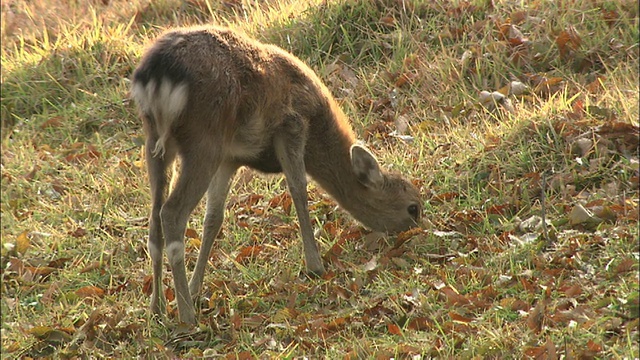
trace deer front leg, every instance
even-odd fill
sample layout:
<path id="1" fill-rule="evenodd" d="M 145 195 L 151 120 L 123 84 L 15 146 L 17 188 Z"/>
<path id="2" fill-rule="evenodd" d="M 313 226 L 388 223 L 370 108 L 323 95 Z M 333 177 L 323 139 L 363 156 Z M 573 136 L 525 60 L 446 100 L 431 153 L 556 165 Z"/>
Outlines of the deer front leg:
<path id="1" fill-rule="evenodd" d="M 210 254 L 213 243 L 221 228 L 224 216 L 224 207 L 232 179 L 238 167 L 233 164 L 224 163 L 218 169 L 210 183 L 207 192 L 207 203 L 202 242 L 197 260 L 189 285 L 190 294 L 194 297 L 199 295 L 203 281 L 204 273 Z"/>
<path id="2" fill-rule="evenodd" d="M 275 151 L 286 178 L 288 187 L 297 213 L 302 237 L 307 270 L 310 273 L 314 275 L 323 275 L 325 271 L 319 251 L 317 243 L 314 237 L 308 209 L 306 173 L 304 159 L 304 152 L 307 136 L 308 126 L 303 118 L 294 114 L 286 117 L 280 131 L 275 136 L 274 141 Z"/>

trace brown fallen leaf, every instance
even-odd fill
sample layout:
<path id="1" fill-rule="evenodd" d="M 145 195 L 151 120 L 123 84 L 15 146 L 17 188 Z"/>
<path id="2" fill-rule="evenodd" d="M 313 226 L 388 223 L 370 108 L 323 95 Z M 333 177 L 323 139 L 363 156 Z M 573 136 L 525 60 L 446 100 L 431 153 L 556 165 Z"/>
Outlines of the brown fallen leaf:
<path id="1" fill-rule="evenodd" d="M 605 77 L 601 75 L 602 76 L 597 76 L 594 80 L 585 86 L 585 89 L 590 93 L 594 94 L 598 93 L 604 89 L 603 82 L 606 78 Z"/>
<path id="2" fill-rule="evenodd" d="M 404 244 L 406 242 L 417 235 L 418 235 L 424 232 L 421 228 L 416 227 L 400 233 L 399 235 L 398 233 L 394 246 L 394 248 L 398 248 Z"/>
<path id="3" fill-rule="evenodd" d="M 105 292 L 106 291 L 98 287 L 89 285 L 90 286 L 85 286 L 75 291 L 75 294 L 82 298 L 98 297 L 99 298 L 104 296 Z"/>
<path id="4" fill-rule="evenodd" d="M 36 326 L 27 332 L 40 340 L 44 341 L 51 344 L 57 344 L 55 345 L 66 343 L 72 339 L 71 335 L 64 331 L 47 326 Z"/>
<path id="5" fill-rule="evenodd" d="M 514 46 L 518 46 L 529 43 L 529 41 L 522 33 L 518 28 L 518 27 L 510 23 L 507 23 L 500 25 L 499 29 L 501 34 L 503 38 L 509 45 Z"/>
<path id="6" fill-rule="evenodd" d="M 39 267 L 29 266 L 25 266 L 24 268 L 24 272 L 21 274 L 25 280 L 30 279 L 28 280 L 33 280 L 33 277 L 37 276 L 41 276 L 45 278 L 49 275 L 57 270 L 56 268 L 48 267 L 49 266 Z"/>
<path id="7" fill-rule="evenodd" d="M 93 160 L 98 159 L 102 156 L 101 152 L 92 144 L 87 144 L 87 151 L 79 153 L 72 152 L 72 153 L 68 155 L 64 158 L 66 162 L 71 163 L 76 163 L 85 162 Z M 85 145 L 82 143 L 76 143 L 72 145 L 72 149 L 77 150 L 76 144 L 80 144 Z"/>
<path id="8" fill-rule="evenodd" d="M 68 262 L 73 259 L 70 257 L 63 257 L 65 258 L 61 258 L 55 259 L 51 261 L 47 264 L 47 266 L 52 268 L 56 268 L 61 269 L 59 268 L 64 268 L 67 262 Z"/>
<path id="9" fill-rule="evenodd" d="M 574 27 L 570 27 L 567 29 L 562 31 L 556 38 L 556 43 L 560 52 L 561 57 L 565 58 L 569 55 L 571 51 L 577 50 L 581 45 L 582 41 L 577 31 Z"/>
<path id="10" fill-rule="evenodd" d="M 279 195 L 276 196 L 270 200 L 269 205 L 270 208 L 274 208 L 280 206 L 282 206 L 283 210 L 284 210 L 285 214 L 289 215 L 291 214 L 292 206 L 292 199 L 289 193 L 288 192 L 284 192 Z"/>
<path id="11" fill-rule="evenodd" d="M 396 22 L 394 17 L 392 16 L 384 16 L 380 19 L 380 23 L 385 26 L 392 27 L 394 27 Z"/>
<path id="12" fill-rule="evenodd" d="M 75 238 L 79 238 L 83 237 L 87 235 L 87 230 L 81 227 L 79 227 L 72 231 L 69 231 L 68 234 L 69 235 Z"/>
<path id="13" fill-rule="evenodd" d="M 511 304 L 510 309 L 513 311 L 528 311 L 531 307 L 531 305 L 523 300 L 517 299 Z"/>
<path id="14" fill-rule="evenodd" d="M 409 321 L 407 325 L 406 324 L 407 329 L 421 331 L 427 331 L 431 329 L 431 320 L 425 317 L 416 317 L 418 318 L 413 318 Z"/>
<path id="15" fill-rule="evenodd" d="M 598 357 L 598 352 L 599 354 L 602 350 L 602 345 L 601 345 L 597 343 L 590 339 L 587 343 L 587 347 L 582 349 L 578 351 L 577 358 L 582 359 L 594 359 Z"/>
<path id="16" fill-rule="evenodd" d="M 3 348 L 6 352 L 7 353 L 12 353 L 17 351 L 23 348 L 23 344 L 17 341 L 9 341 L 3 340 Z"/>
<path id="17" fill-rule="evenodd" d="M 601 9 L 602 16 L 608 26 L 613 27 L 620 18 L 621 17 L 619 13 L 614 10 L 610 9 L 607 9 L 603 7 Z"/>
<path id="18" fill-rule="evenodd" d="M 98 269 L 102 267 L 102 262 L 98 261 L 94 261 L 92 262 L 84 267 L 84 268 L 80 270 L 80 273 L 85 273 Z"/>
<path id="19" fill-rule="evenodd" d="M 450 318 L 454 321 L 456 321 L 465 323 L 469 323 L 475 320 L 472 318 L 461 315 L 453 311 L 450 311 L 448 314 Z"/>
<path id="20" fill-rule="evenodd" d="M 392 323 L 388 323 L 387 325 L 387 329 L 390 334 L 395 335 L 402 335 L 402 331 L 398 325 Z"/>
<path id="21" fill-rule="evenodd" d="M 507 204 L 494 205 L 490 207 L 486 210 L 488 214 L 503 215 L 511 213 L 515 206 L 509 203 L 505 203 Z"/>
<path id="22" fill-rule="evenodd" d="M 187 228 L 185 231 L 185 237 L 191 239 L 198 239 L 199 237 L 197 231 L 191 228 Z"/>
<path id="23" fill-rule="evenodd" d="M 349 317 L 339 317 L 326 324 L 325 329 L 334 332 L 332 331 L 337 331 L 341 329 L 347 324 L 348 320 L 350 320 Z"/>
<path id="24" fill-rule="evenodd" d="M 411 72 L 407 72 L 399 75 L 395 81 L 394 87 L 399 88 L 400 88 L 415 81 L 418 76 L 416 73 Z"/>
<path id="25" fill-rule="evenodd" d="M 525 10 L 518 10 L 520 11 L 515 11 L 510 14 L 510 18 L 512 23 L 517 25 L 523 22 L 527 19 L 529 15 L 527 11 Z"/>
<path id="26" fill-rule="evenodd" d="M 547 340 L 545 345 L 546 351 L 547 359 L 553 360 L 557 359 L 556 348 L 556 347 L 552 340 L 550 336 L 547 336 Z"/>
<path id="27" fill-rule="evenodd" d="M 46 306 L 52 305 L 54 301 L 56 296 L 60 293 L 60 286 L 61 288 L 60 282 L 56 282 L 52 284 L 51 284 L 44 293 L 41 299 L 40 298 L 40 303 Z"/>
<path id="28" fill-rule="evenodd" d="M 165 290 L 165 297 L 168 302 L 170 302 L 174 300 L 175 299 L 175 295 L 174 291 L 171 287 L 167 287 Z"/>
<path id="29" fill-rule="evenodd" d="M 62 123 L 62 116 L 56 116 L 47 120 L 40 125 L 41 130 L 42 129 L 45 129 L 51 127 L 59 127 Z"/>
<path id="30" fill-rule="evenodd" d="M 587 343 L 587 347 L 589 350 L 590 351 L 594 353 L 598 353 L 602 351 L 603 349 L 602 345 L 597 343 L 592 340 L 589 340 Z"/>
<path id="31" fill-rule="evenodd" d="M 615 274 L 619 274 L 627 272 L 632 271 L 635 266 L 636 266 L 637 262 L 634 258 L 629 257 L 625 257 L 625 258 L 621 260 L 619 264 L 616 267 L 614 271 Z"/>
<path id="32" fill-rule="evenodd" d="M 264 248 L 265 247 L 260 245 L 257 245 L 253 246 L 246 246 L 241 249 L 239 254 L 235 257 L 237 262 L 241 263 L 248 260 L 248 259 L 256 257 L 257 255 L 261 253 Z"/>
<path id="33" fill-rule="evenodd" d="M 465 305 L 470 303 L 470 300 L 468 299 L 464 296 L 458 293 L 459 292 L 452 287 L 447 285 L 439 290 L 444 294 L 448 301 L 449 306 L 450 305 Z"/>
<path id="34" fill-rule="evenodd" d="M 527 326 L 533 331 L 537 333 L 541 331 L 543 325 L 544 315 L 544 309 L 543 302 L 540 301 L 529 315 L 527 319 Z"/>
<path id="35" fill-rule="evenodd" d="M 566 294 L 567 297 L 574 298 L 582 293 L 582 288 L 580 285 L 576 284 L 564 289 L 560 289 Z"/>
<path id="36" fill-rule="evenodd" d="M 541 96 L 548 96 L 557 92 L 561 90 L 565 83 L 564 78 L 560 77 L 554 77 L 550 78 L 545 78 L 536 85 L 533 92 Z"/>
<path id="37" fill-rule="evenodd" d="M 432 202 L 436 204 L 441 204 L 452 200 L 457 198 L 461 195 L 460 194 L 456 192 L 447 192 L 445 193 L 437 194 L 433 196 L 430 200 Z"/>
<path id="38" fill-rule="evenodd" d="M 35 175 L 40 168 L 39 166 L 35 165 L 34 166 L 30 172 L 23 176 L 25 177 L 23 177 L 26 181 L 30 182 L 34 179 Z"/>
<path id="39" fill-rule="evenodd" d="M 143 281 L 142 293 L 148 296 L 150 296 L 151 295 L 153 290 L 152 287 L 152 278 L 154 278 L 150 275 L 146 275 Z"/>
<path id="40" fill-rule="evenodd" d="M 17 236 L 16 241 L 16 250 L 20 255 L 24 255 L 28 248 L 29 248 L 31 244 L 28 234 L 29 236 L 29 231 L 26 231 L 26 230 Z"/>

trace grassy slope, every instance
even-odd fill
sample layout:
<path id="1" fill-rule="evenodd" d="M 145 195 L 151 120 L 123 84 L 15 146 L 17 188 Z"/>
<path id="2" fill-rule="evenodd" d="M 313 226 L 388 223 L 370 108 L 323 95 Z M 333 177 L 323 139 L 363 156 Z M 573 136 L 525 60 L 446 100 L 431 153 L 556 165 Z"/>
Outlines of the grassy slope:
<path id="1" fill-rule="evenodd" d="M 469 3 L 406 1 L 228 1 L 212 6 L 201 0 L 146 2 L 142 0 L 127 4 L 70 5 L 57 1 L 3 2 L 2 43 L 2 351 L 4 357 L 93 355 L 109 357 L 230 355 L 240 357 L 404 357 L 413 355 L 515 358 L 529 356 L 638 357 L 638 15 L 635 2 L 538 1 L 524 7 L 515 2 Z M 425 195 L 426 230 L 387 240 L 367 235 L 314 186 L 310 194 L 312 213 L 332 274 L 323 280 L 309 280 L 300 275 L 303 266 L 295 216 L 288 206 L 281 177 L 262 178 L 245 171 L 234 186 L 223 234 L 211 256 L 199 329 L 184 331 L 171 320 L 164 327 L 151 320 L 146 310 L 149 267 L 145 248 L 148 193 L 141 149 L 141 127 L 127 98 L 128 80 L 145 43 L 163 28 L 210 21 L 226 23 L 292 51 L 316 69 L 354 120 L 354 126 L 387 165 L 415 177 Z M 515 79 L 530 86 L 526 94 L 508 97 L 514 110 L 487 110 L 479 104 L 479 92 L 500 90 Z M 189 223 L 187 258 L 191 267 L 197 254 L 202 210 Z M 543 215 L 550 224 L 546 232 L 532 224 Z M 393 131 L 413 136 L 411 142 L 402 141 Z M 580 218 L 582 207 L 598 216 Z"/>

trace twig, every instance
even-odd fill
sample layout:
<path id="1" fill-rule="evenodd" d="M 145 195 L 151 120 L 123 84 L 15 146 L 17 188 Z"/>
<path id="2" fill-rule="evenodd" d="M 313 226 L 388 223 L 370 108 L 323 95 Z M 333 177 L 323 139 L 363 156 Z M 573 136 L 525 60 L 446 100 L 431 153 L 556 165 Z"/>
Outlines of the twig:
<path id="1" fill-rule="evenodd" d="M 542 222 L 543 234 L 545 241 L 545 247 L 550 247 L 550 240 L 548 234 L 546 219 L 546 175 L 543 171 L 541 182 L 541 214 Z"/>

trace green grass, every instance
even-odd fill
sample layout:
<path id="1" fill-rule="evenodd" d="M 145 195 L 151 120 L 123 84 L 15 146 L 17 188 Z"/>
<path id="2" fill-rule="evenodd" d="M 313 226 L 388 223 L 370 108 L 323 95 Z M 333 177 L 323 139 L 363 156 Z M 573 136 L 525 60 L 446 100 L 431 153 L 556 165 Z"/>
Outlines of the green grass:
<path id="1" fill-rule="evenodd" d="M 639 321 L 638 146 L 638 8 L 634 1 L 486 2 L 355 0 L 335 1 L 152 1 L 75 3 L 39 0 L 2 4 L 2 172 L 1 179 L 2 357 L 7 358 L 141 357 L 310 358 L 408 358 L 413 356 L 463 358 L 521 358 L 541 355 L 588 358 L 637 358 Z M 129 78 L 146 44 L 165 28 L 206 23 L 226 24 L 291 51 L 318 72 L 352 120 L 354 127 L 386 166 L 414 178 L 424 196 L 425 222 L 421 231 L 380 239 L 363 230 L 314 184 L 310 184 L 310 212 L 331 274 L 320 280 L 306 278 L 295 212 L 272 200 L 287 193 L 282 176 L 263 177 L 246 170 L 238 176 L 230 194 L 222 237 L 216 241 L 205 280 L 198 327 L 188 330 L 178 324 L 173 302 L 167 323 L 158 323 L 148 314 L 148 277 L 151 269 L 146 251 L 149 194 L 143 155 L 142 127 L 128 98 Z M 496 111 L 480 104 L 480 91 L 502 91 L 512 80 L 525 83 L 529 91 L 508 97 L 514 111 L 501 104 Z M 203 207 L 199 206 L 188 224 L 187 267 L 193 268 L 201 235 Z M 579 204 L 595 215 L 584 221 L 576 221 Z M 548 229 L 531 224 L 544 215 Z M 173 282 L 169 271 L 163 280 L 170 290 Z M 248 246 L 255 246 L 254 256 L 247 256 Z M 412 137 L 403 141 L 393 130 Z"/>

